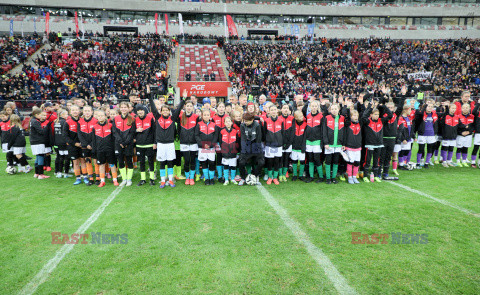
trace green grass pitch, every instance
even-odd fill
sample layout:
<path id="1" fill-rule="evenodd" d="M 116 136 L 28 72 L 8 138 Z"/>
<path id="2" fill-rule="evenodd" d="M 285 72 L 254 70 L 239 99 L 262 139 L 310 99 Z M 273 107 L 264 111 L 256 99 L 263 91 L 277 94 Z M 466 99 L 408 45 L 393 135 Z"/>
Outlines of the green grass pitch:
<path id="1" fill-rule="evenodd" d="M 124 187 L 86 232 L 89 236 L 87 244 L 76 244 L 38 288 L 35 294 L 339 294 L 324 269 L 313 258 L 267 201 L 258 188 L 216 185 L 204 187 L 203 182 L 187 187 L 179 180 L 176 188 L 140 187 Z M 398 183 L 473 213 L 469 214 L 425 196 L 385 182 L 369 184 L 349 185 L 342 182 L 336 185 L 291 182 L 277 186 L 264 186 L 307 235 L 309 240 L 327 256 L 338 271 L 358 294 L 480 294 L 480 169 L 466 168 L 446 168 L 436 165 L 433 169 L 402 172 Z M 0 163 L 0 209 L 0 294 L 18 294 L 64 245 L 52 244 L 52 231 L 72 235 L 116 189 L 110 182 L 103 188 L 72 185 L 72 179 L 35 180 L 32 173 L 9 176 L 4 173 L 6 163 L 3 157 Z M 352 231 L 367 234 L 390 234 L 386 244 L 352 244 Z M 427 234 L 428 244 L 393 244 L 391 233 Z M 91 233 L 128 235 L 127 243 L 93 244 Z M 134 176 L 134 186 L 140 177 L 137 172 Z"/>

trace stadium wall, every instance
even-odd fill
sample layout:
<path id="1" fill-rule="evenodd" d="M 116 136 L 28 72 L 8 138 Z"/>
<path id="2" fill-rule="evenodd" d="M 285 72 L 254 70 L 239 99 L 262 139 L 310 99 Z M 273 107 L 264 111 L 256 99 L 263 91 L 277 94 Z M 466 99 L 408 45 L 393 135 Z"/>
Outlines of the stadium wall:
<path id="1" fill-rule="evenodd" d="M 355 30 L 354 26 L 349 26 L 348 29 L 321 29 L 317 26 L 315 30 L 316 37 L 339 38 L 368 38 L 373 36 L 378 37 L 386 37 L 394 39 L 437 39 L 478 38 L 480 35 L 480 30 L 472 28 L 461 29 L 457 26 L 440 30 L 430 30 L 419 28 L 415 29 L 397 30 L 371 29 L 363 28 Z M 184 25 L 184 32 L 188 34 L 216 35 L 221 36 L 226 32 L 223 26 L 193 26 Z M 54 32 L 68 32 L 69 28 L 74 34 L 75 30 L 75 25 L 73 21 L 54 22 L 50 22 L 50 30 Z M 33 21 L 26 22 L 14 21 L 14 32 L 18 34 L 22 29 L 23 25 L 23 32 L 34 32 L 34 26 Z M 83 23 L 84 31 L 99 32 L 103 32 L 103 26 L 108 25 L 123 26 L 118 24 L 101 23 Z M 130 27 L 135 26 L 139 27 L 139 33 L 143 34 L 156 32 L 154 26 L 150 25 L 129 25 Z M 0 31 L 6 33 L 10 31 L 10 21 L 0 20 Z M 248 30 L 256 28 L 248 28 L 242 25 L 237 25 L 238 32 L 239 36 L 248 36 Z M 179 25 L 170 22 L 169 27 L 170 34 L 179 34 Z M 45 28 L 45 22 L 37 22 L 37 32 L 43 32 Z M 307 34 L 308 31 L 305 25 L 302 25 L 299 32 L 301 37 Z M 282 26 L 277 28 L 279 35 L 283 35 L 285 30 Z M 159 24 L 159 33 L 164 32 L 165 26 Z M 275 30 L 274 27 L 267 30 Z M 289 29 L 286 33 L 290 33 Z M 456 28 L 455 30 L 450 28 Z"/>
<path id="2" fill-rule="evenodd" d="M 480 6 L 462 5 L 454 5 L 449 7 L 442 5 L 438 7 L 434 5 L 424 6 L 402 6 L 398 7 L 392 6 L 336 6 L 304 5 L 297 3 L 293 3 L 289 5 L 245 4 L 222 3 L 208 3 L 190 2 L 130 0 L 131 1 L 99 0 L 67 1 L 62 0 L 0 0 L 0 5 L 30 6 L 45 7 L 80 8 L 137 11 L 145 11 L 198 13 L 241 14 L 278 15 L 328 16 L 388 16 L 392 17 L 397 16 L 420 17 L 455 17 L 478 16 L 480 13 Z"/>

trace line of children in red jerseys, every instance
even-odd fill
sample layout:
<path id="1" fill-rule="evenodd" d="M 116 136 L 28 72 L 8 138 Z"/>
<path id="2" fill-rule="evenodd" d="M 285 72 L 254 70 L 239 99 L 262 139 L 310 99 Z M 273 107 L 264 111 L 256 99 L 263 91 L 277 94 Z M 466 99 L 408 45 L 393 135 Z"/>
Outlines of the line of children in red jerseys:
<path id="1" fill-rule="evenodd" d="M 331 100 L 310 98 L 305 104 L 301 98 L 292 104 L 284 104 L 280 108 L 269 102 L 260 106 L 252 102 L 245 104 L 246 96 L 242 95 L 238 105 L 236 97 L 229 97 L 231 103 L 218 103 L 212 99 L 199 108 L 195 97 L 186 101 L 186 91 L 180 103 L 174 110 L 150 96 L 149 106 L 122 102 L 115 109 L 101 108 L 94 109 L 84 102 L 70 104 L 67 109 L 52 110 L 50 102 L 40 108 L 34 108 L 30 122 L 30 147 L 35 159 L 35 178 L 46 179 L 51 155 L 55 149 L 55 177 L 68 178 L 71 170 L 76 178 L 74 184 L 105 186 L 109 177 L 115 186 L 131 186 L 134 167 L 139 163 L 140 186 L 147 183 L 147 163 L 150 185 L 154 185 L 158 168 L 160 187 L 175 187 L 175 179 L 185 179 L 185 185 L 193 185 L 203 177 L 205 185 L 214 185 L 216 180 L 224 184 L 258 184 L 263 167 L 266 185 L 285 183 L 291 166 L 292 181 L 338 183 L 338 178 L 352 184 L 399 179 L 389 174 L 390 166 L 397 177 L 399 169 L 408 170 L 426 168 L 441 162 L 444 167 L 455 166 L 476 167 L 477 154 L 480 146 L 480 101 L 470 101 L 470 92 L 464 92 L 460 100 L 453 103 L 446 101 L 437 104 L 432 100 L 421 101 L 417 110 L 412 107 L 415 100 L 406 102 L 404 89 L 394 100 L 387 95 L 378 99 L 365 94 L 360 96 L 357 103 L 339 96 Z M 26 156 L 26 141 L 19 117 L 6 109 L 0 113 L 2 136 L 2 151 L 7 154 L 8 173 L 16 162 L 20 172 L 28 173 L 30 169 Z M 417 163 L 410 162 L 413 141 L 418 143 Z M 182 157 L 185 177 L 179 174 Z M 474 148 L 468 161 L 468 153 L 473 141 Z M 455 148 L 457 162 L 452 161 Z M 123 180 L 118 181 L 118 172 Z"/>

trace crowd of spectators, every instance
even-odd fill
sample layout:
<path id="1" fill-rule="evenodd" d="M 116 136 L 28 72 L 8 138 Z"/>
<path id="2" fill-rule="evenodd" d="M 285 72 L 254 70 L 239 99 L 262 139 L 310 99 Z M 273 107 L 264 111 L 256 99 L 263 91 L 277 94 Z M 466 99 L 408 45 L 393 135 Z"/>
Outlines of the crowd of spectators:
<path id="1" fill-rule="evenodd" d="M 42 44 L 42 40 L 36 34 L 31 36 L 23 37 L 18 36 L 13 38 L 8 36 L 0 37 L 0 74 L 4 74 L 11 70 L 17 65 L 22 63 L 39 48 L 40 48 Z"/>
<path id="2" fill-rule="evenodd" d="M 415 41 L 384 39 L 334 39 L 318 38 L 312 44 L 308 38 L 297 39 L 292 36 L 281 36 L 274 38 L 272 44 L 255 44 L 244 42 L 234 42 L 223 44 L 224 39 L 218 36 L 178 35 L 168 39 L 163 35 L 148 34 L 144 35 L 115 35 L 109 38 L 81 40 L 68 44 L 53 42 L 50 50 L 42 50 L 34 66 L 24 66 L 21 74 L 12 75 L 6 72 L 0 77 L 0 100 L 32 101 L 63 100 L 78 98 L 117 101 L 133 94 L 145 99 L 145 84 L 158 84 L 160 93 L 166 94 L 170 85 L 167 73 L 168 58 L 175 53 L 176 39 L 213 39 L 223 46 L 228 63 L 229 80 L 233 83 L 233 93 L 242 94 L 265 95 L 273 100 L 280 99 L 292 100 L 295 95 L 326 97 L 340 94 L 354 99 L 366 90 L 380 97 L 383 87 L 396 94 L 405 83 L 408 88 L 407 96 L 414 97 L 420 92 L 426 95 L 451 99 L 459 96 L 463 90 L 468 89 L 474 97 L 480 95 L 480 39 L 434 40 Z M 10 64 L 9 60 L 19 63 L 40 46 L 42 40 L 37 37 L 0 39 L 2 64 Z M 420 72 L 431 73 L 423 80 L 409 78 L 409 74 Z M 275 42 L 292 40 L 292 42 Z"/>
<path id="3" fill-rule="evenodd" d="M 250 93 L 255 90 L 259 94 L 264 94 L 272 99 L 283 98 L 292 99 L 297 93 L 307 97 L 311 95 L 320 96 L 332 96 L 336 94 L 354 98 L 364 91 L 369 91 L 380 96 L 381 87 L 385 86 L 393 93 L 398 93 L 404 83 L 408 86 L 408 96 L 414 96 L 420 92 L 433 96 L 449 98 L 458 97 L 463 89 L 471 90 L 472 96 L 478 96 L 480 91 L 480 39 L 475 39 L 410 41 L 385 39 L 354 39 L 346 40 L 321 38 L 319 43 L 300 42 L 295 44 L 270 44 L 266 45 L 242 43 L 228 44 L 224 47 L 229 66 L 229 78 L 236 93 Z M 431 77 L 421 80 L 407 77 L 410 73 L 431 72 Z"/>
<path id="4" fill-rule="evenodd" d="M 109 38 L 102 40 L 76 41 L 68 45 L 52 43 L 49 50 L 42 49 L 38 59 L 34 60 L 36 66 L 24 66 L 21 75 L 3 75 L 0 80 L 0 99 L 24 102 L 28 100 L 39 101 L 52 100 L 56 101 L 74 98 L 83 98 L 89 100 L 107 100 L 114 101 L 128 97 L 132 93 L 146 99 L 145 88 L 146 84 L 156 84 L 159 88 L 159 92 L 165 94 L 169 85 L 167 72 L 168 58 L 173 52 L 173 44 L 159 38 L 151 37 L 138 38 L 132 36 L 124 38 Z"/>

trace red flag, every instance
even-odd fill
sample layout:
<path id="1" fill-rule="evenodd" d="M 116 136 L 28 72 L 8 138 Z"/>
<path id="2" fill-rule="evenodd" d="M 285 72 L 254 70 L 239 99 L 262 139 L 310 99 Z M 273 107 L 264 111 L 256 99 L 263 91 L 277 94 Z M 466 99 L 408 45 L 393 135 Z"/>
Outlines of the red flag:
<path id="1" fill-rule="evenodd" d="M 155 31 L 157 35 L 158 33 L 158 13 L 155 13 Z"/>
<path id="2" fill-rule="evenodd" d="M 50 31 L 49 26 L 50 14 L 48 11 L 46 14 L 46 20 L 45 18 L 46 23 L 45 28 L 47 35 L 48 35 Z"/>
<path id="3" fill-rule="evenodd" d="M 168 22 L 168 16 L 169 15 L 165 14 L 165 18 L 166 28 L 166 34 L 169 35 Z"/>
<path id="4" fill-rule="evenodd" d="M 231 36 L 238 36 L 238 34 L 236 26 L 231 16 L 229 15 L 226 16 L 227 22 L 227 24 L 230 37 Z"/>
<path id="5" fill-rule="evenodd" d="M 76 37 L 79 38 L 79 29 L 78 18 L 77 11 L 75 11 L 75 19 L 76 33 Z"/>

